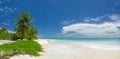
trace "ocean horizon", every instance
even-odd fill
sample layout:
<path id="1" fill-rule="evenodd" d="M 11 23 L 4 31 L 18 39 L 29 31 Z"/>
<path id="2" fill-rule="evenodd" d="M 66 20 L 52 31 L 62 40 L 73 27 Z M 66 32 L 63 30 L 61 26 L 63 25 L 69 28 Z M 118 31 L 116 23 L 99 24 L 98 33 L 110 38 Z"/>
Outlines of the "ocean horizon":
<path id="1" fill-rule="evenodd" d="M 58 43 L 62 43 L 65 44 L 63 43 L 67 44 L 65 43 L 72 44 L 77 44 L 75 45 L 80 46 L 92 48 L 99 49 L 112 50 L 120 50 L 120 38 L 42 38 L 42 40 L 48 40 L 53 41 Z"/>

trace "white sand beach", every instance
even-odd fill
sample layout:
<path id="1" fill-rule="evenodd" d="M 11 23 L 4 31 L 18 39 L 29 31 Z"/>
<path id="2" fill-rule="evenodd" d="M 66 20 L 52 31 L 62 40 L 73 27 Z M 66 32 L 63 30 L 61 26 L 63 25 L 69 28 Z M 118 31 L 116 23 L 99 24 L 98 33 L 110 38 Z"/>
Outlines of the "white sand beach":
<path id="1" fill-rule="evenodd" d="M 118 50 L 110 50 L 98 49 L 85 47 L 74 45 L 76 44 L 67 44 L 63 43 L 65 44 L 61 43 L 58 43 L 53 41 L 45 40 L 37 40 L 37 42 L 41 44 L 43 46 L 44 50 L 44 52 L 42 52 L 42 55 L 37 57 L 26 55 L 17 55 L 10 58 L 11 59 L 120 59 L 120 51 Z"/>

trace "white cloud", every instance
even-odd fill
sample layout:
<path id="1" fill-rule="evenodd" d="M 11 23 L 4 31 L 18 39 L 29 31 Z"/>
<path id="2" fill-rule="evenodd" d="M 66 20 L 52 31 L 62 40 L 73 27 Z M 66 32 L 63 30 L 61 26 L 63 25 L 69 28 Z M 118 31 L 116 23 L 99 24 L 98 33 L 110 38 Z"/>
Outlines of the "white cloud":
<path id="1" fill-rule="evenodd" d="M 81 23 L 76 23 L 78 24 L 72 24 L 68 26 L 64 26 L 62 30 L 62 33 L 66 34 L 64 33 L 74 32 L 75 33 L 84 35 L 94 37 L 94 36 L 98 37 L 101 36 L 99 37 L 105 36 L 110 37 L 108 36 L 112 37 L 110 36 L 115 37 L 120 37 L 119 34 L 120 36 L 120 30 L 116 27 L 120 26 L 120 23 L 118 24 L 109 23 L 97 24 Z"/>
<path id="2" fill-rule="evenodd" d="M 108 38 L 118 38 L 119 37 L 120 39 L 120 27 L 119 29 L 120 25 L 120 21 L 115 21 L 113 22 L 104 22 L 100 24 L 91 23 L 93 24 L 89 23 L 79 23 L 71 24 L 67 26 L 63 26 L 62 29 L 62 34 L 65 36 L 70 37 L 68 36 L 73 37 L 82 37 L 80 36 L 89 37 L 93 37 Z M 119 16 L 118 18 L 119 15 L 110 15 L 106 17 L 111 17 L 108 19 L 113 20 L 120 20 Z M 105 18 L 103 17 L 98 18 L 101 20 L 100 18 Z"/>
<path id="3" fill-rule="evenodd" d="M 111 14 L 113 15 L 109 16 L 110 19 L 116 21 L 120 20 L 120 15 L 115 14 Z"/>

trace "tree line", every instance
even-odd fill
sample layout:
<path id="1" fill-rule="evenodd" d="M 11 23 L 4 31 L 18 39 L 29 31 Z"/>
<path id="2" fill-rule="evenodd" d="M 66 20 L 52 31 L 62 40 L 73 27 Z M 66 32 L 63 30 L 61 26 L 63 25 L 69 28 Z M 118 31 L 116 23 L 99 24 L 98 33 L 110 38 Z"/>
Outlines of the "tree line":
<path id="1" fill-rule="evenodd" d="M 6 39 L 19 40 L 17 39 L 23 40 L 24 39 L 28 40 L 37 39 L 38 37 L 37 33 L 38 35 L 38 33 L 36 29 L 31 23 L 32 22 L 35 20 L 32 16 L 31 18 L 31 15 L 28 13 L 26 13 L 22 12 L 22 14 L 21 12 L 19 16 L 17 20 L 16 18 L 15 26 L 16 26 L 14 30 L 14 33 L 9 33 L 7 29 L 5 27 L 1 27 L 0 30 L 0 41 L 2 38 L 2 40 Z"/>

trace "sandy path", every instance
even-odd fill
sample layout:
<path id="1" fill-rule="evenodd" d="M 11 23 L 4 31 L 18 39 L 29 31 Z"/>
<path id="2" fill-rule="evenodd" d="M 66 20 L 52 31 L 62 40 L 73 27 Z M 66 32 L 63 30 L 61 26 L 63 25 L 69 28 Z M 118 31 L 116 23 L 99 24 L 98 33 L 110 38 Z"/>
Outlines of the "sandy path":
<path id="1" fill-rule="evenodd" d="M 0 45 L 7 43 L 11 43 L 15 41 L 5 40 L 0 40 Z"/>

